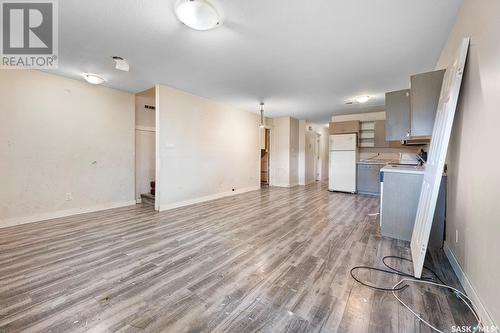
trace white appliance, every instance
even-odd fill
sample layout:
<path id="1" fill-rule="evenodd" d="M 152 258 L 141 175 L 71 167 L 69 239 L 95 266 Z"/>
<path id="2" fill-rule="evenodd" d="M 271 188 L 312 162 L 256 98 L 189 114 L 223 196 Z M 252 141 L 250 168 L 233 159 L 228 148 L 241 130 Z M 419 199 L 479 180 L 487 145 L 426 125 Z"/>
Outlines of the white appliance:
<path id="1" fill-rule="evenodd" d="M 357 150 L 357 134 L 338 134 L 336 135 L 330 135 L 329 140 L 329 191 L 335 191 L 355 193 L 356 191 L 356 172 Z"/>

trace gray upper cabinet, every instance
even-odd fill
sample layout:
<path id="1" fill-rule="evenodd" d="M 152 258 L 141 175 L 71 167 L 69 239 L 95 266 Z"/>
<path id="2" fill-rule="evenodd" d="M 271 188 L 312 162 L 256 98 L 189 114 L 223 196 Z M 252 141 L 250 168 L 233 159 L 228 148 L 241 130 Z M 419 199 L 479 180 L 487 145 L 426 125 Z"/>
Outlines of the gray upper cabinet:
<path id="1" fill-rule="evenodd" d="M 411 112 L 411 137 L 426 136 L 431 136 L 432 134 L 435 117 L 440 95 L 445 70 L 440 70 L 411 76 L 410 98 Z"/>
<path id="2" fill-rule="evenodd" d="M 410 129 L 410 90 L 408 89 L 386 93 L 385 101 L 386 103 L 386 115 L 385 128 L 387 141 L 399 141 L 405 139 Z"/>
<path id="3" fill-rule="evenodd" d="M 387 141 L 398 141 L 406 139 L 410 137 L 431 137 L 432 133 L 445 70 L 439 70 L 410 76 L 411 89 L 397 91 L 386 93 L 386 122 L 385 124 Z"/>
<path id="4" fill-rule="evenodd" d="M 390 147 L 390 143 L 386 140 L 386 136 L 385 121 L 383 120 L 377 120 L 376 122 L 375 120 L 374 133 L 374 147 L 379 148 L 386 148 Z"/>

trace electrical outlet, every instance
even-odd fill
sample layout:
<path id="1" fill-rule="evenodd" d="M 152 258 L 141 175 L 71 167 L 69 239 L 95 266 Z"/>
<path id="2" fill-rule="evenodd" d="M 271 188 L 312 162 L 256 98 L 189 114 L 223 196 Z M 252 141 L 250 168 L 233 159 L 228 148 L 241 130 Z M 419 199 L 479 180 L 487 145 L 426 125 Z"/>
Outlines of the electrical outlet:
<path id="1" fill-rule="evenodd" d="M 458 229 L 456 229 L 455 242 L 458 243 L 459 241 L 459 236 Z"/>
<path id="2" fill-rule="evenodd" d="M 65 197 L 66 197 L 66 201 L 72 201 L 72 193 L 68 192 Z"/>

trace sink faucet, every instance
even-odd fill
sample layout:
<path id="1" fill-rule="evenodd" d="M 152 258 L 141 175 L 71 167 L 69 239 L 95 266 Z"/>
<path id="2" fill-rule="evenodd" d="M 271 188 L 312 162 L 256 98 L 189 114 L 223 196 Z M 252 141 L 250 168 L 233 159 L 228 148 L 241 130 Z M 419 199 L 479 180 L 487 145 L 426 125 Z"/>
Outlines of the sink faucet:
<path id="1" fill-rule="evenodd" d="M 416 154 L 417 159 L 420 161 L 421 165 L 425 165 L 427 162 L 418 154 Z"/>

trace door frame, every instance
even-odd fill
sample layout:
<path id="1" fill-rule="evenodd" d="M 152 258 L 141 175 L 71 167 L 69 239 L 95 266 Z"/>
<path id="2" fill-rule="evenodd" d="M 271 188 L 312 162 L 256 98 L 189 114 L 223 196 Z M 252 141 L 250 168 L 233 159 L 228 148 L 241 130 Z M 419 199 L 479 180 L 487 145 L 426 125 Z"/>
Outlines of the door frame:
<path id="1" fill-rule="evenodd" d="M 322 178 L 322 172 L 323 172 L 322 168 L 321 147 L 321 134 L 317 132 L 315 132 L 315 181 L 320 181 Z"/>
<path id="2" fill-rule="evenodd" d="M 271 186 L 272 182 L 271 166 L 272 162 L 271 157 L 273 156 L 272 133 L 273 133 L 272 126 L 268 125 L 264 125 L 263 127 L 259 127 L 259 157 L 258 161 L 259 179 L 259 186 L 262 186 L 261 177 L 262 168 L 261 167 L 261 148 L 260 144 L 261 136 L 261 131 L 264 130 L 269 130 L 269 152 L 267 168 L 268 170 L 268 179 L 267 186 Z M 264 137 L 265 139 L 265 135 L 264 133 Z"/>
<path id="3" fill-rule="evenodd" d="M 161 209 L 160 201 L 161 195 L 160 188 L 161 190 L 160 165 L 160 95 L 159 97 L 160 91 L 160 87 L 157 83 L 154 88 L 155 88 L 155 126 L 156 130 L 155 135 L 155 202 L 154 209 L 159 212 Z"/>

